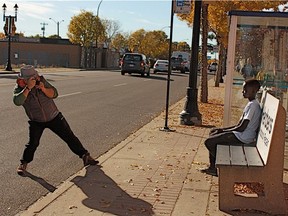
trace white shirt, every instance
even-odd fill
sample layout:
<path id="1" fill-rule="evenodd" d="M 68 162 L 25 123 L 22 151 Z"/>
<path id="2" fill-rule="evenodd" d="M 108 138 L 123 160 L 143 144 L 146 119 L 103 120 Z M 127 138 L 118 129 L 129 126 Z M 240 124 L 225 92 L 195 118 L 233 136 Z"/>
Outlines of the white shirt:
<path id="1" fill-rule="evenodd" d="M 243 114 L 240 119 L 240 121 L 247 119 L 249 120 L 249 122 L 246 128 L 243 132 L 233 131 L 233 132 L 238 139 L 242 142 L 247 144 L 252 142 L 256 140 L 257 136 L 258 129 L 260 125 L 261 115 L 261 109 L 259 104 L 257 100 L 255 99 L 253 100 L 248 102 L 244 109 Z"/>

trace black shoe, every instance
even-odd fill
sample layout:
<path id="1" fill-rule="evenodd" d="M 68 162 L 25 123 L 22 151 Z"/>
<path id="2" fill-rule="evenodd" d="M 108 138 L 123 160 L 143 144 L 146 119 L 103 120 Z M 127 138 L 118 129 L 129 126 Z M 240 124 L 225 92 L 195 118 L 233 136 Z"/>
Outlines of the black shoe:
<path id="1" fill-rule="evenodd" d="M 89 153 L 87 153 L 82 156 L 82 157 L 84 165 L 85 166 L 91 165 L 95 165 L 99 164 L 99 161 L 96 160 L 91 157 Z"/>
<path id="2" fill-rule="evenodd" d="M 209 167 L 207 168 L 199 170 L 202 171 L 200 172 L 210 175 L 218 177 L 216 176 L 218 176 L 217 171 L 217 169 L 215 168 Z"/>
<path id="3" fill-rule="evenodd" d="M 17 170 L 17 174 L 23 176 L 25 174 L 27 167 L 27 163 L 22 163 L 18 166 Z"/>

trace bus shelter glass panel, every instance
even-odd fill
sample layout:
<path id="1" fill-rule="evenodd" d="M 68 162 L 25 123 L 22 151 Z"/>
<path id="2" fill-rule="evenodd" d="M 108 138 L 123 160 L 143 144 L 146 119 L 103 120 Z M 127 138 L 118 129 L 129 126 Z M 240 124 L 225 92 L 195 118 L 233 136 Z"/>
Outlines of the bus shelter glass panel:
<path id="1" fill-rule="evenodd" d="M 255 79 L 259 80 L 261 84 L 261 88 L 258 94 L 259 99 L 264 89 L 267 90 L 279 99 L 286 110 L 287 110 L 288 67 L 288 14 L 279 12 L 256 12 L 230 11 L 231 19 L 229 37 L 229 43 L 233 43 L 228 46 L 227 76 L 226 83 L 230 82 L 225 93 L 225 104 L 224 115 L 229 116 L 228 121 L 224 119 L 224 125 L 232 125 L 238 122 L 244 108 L 247 103 L 247 99 L 243 98 L 242 89 L 244 81 L 248 79 Z"/>

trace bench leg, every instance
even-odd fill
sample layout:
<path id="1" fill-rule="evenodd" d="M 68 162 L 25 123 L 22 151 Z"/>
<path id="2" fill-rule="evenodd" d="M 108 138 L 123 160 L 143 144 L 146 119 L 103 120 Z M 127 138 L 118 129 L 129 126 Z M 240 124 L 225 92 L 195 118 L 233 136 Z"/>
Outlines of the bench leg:
<path id="1" fill-rule="evenodd" d="M 244 210 L 256 210 L 266 212 L 272 214 L 287 214 L 286 205 L 284 194 L 283 185 L 283 179 L 276 179 L 272 177 L 269 178 L 263 167 L 246 168 L 234 166 L 230 169 L 229 166 L 224 166 L 219 168 L 219 209 L 223 211 Z M 264 195 L 256 197 L 247 197 L 239 196 L 234 194 L 234 184 L 238 182 L 238 183 L 251 182 L 260 182 L 264 184 Z"/>

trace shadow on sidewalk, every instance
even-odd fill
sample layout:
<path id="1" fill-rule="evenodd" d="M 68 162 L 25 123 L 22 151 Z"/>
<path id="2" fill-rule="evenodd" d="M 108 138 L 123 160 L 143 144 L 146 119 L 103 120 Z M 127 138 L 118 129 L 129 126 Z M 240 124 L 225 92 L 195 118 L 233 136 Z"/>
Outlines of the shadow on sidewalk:
<path id="1" fill-rule="evenodd" d="M 48 183 L 47 181 L 40 177 L 36 176 L 32 174 L 27 171 L 26 171 L 24 176 L 22 177 L 28 177 L 41 185 L 48 190 L 48 191 L 53 192 L 56 190 L 56 187 Z"/>
<path id="2" fill-rule="evenodd" d="M 79 187 L 88 198 L 84 199 L 82 202 L 82 204 L 89 208 L 97 210 L 102 212 L 106 212 L 115 215 L 140 215 L 147 216 L 154 215 L 151 204 L 145 201 L 138 198 L 133 197 L 127 193 L 120 187 L 118 186 L 116 182 L 104 173 L 100 166 L 90 166 L 86 168 L 86 172 L 85 176 L 77 176 L 71 180 L 75 185 Z"/>

